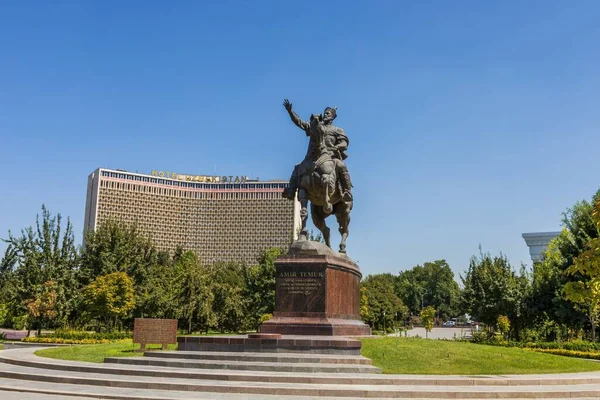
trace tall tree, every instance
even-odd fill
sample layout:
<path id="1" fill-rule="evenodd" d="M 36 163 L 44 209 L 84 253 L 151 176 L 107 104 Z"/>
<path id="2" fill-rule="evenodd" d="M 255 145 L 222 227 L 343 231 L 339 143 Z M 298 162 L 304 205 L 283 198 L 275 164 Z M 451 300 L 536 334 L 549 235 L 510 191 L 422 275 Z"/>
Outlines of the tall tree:
<path id="1" fill-rule="evenodd" d="M 403 320 L 408 312 L 407 308 L 396 294 L 394 289 L 395 281 L 395 277 L 391 274 L 377 274 L 367 276 L 361 283 L 361 288 L 366 290 L 366 296 L 368 300 L 369 318 L 366 322 L 375 329 L 383 329 L 383 326 L 391 328 L 394 324 L 394 320 Z"/>
<path id="2" fill-rule="evenodd" d="M 87 286 L 84 289 L 82 293 L 83 301 L 86 307 L 86 311 L 93 318 L 103 321 L 108 333 L 118 323 L 120 318 L 127 316 L 129 312 L 133 309 L 135 305 L 133 280 L 124 272 L 115 272 L 107 275 L 100 276 Z"/>
<path id="3" fill-rule="evenodd" d="M 567 273 L 568 268 L 574 265 L 576 258 L 586 251 L 586 245 L 593 239 L 599 237 L 598 229 L 593 216 L 594 205 L 600 197 L 600 190 L 593 197 L 592 202 L 580 201 L 563 213 L 562 221 L 563 229 L 559 236 L 551 241 L 541 260 L 535 262 L 533 270 L 532 294 L 529 301 L 532 315 L 531 322 L 539 326 L 543 324 L 552 326 L 550 333 L 551 337 L 556 337 L 561 331 L 560 327 L 581 329 L 589 319 L 589 315 L 573 302 L 568 300 L 564 294 L 564 287 L 570 282 L 575 282 L 579 280 L 577 274 Z"/>
<path id="4" fill-rule="evenodd" d="M 181 312 L 181 317 L 185 322 L 188 333 L 192 333 L 195 329 L 207 331 L 217 325 L 217 318 L 213 309 L 215 296 L 213 292 L 213 286 L 214 268 L 202 266 L 193 252 L 187 251 L 182 254 L 175 262 L 175 266 L 180 284 L 178 287 L 178 299 Z"/>
<path id="5" fill-rule="evenodd" d="M 248 322 L 246 316 L 246 312 L 248 305 L 248 299 L 243 295 L 246 291 L 243 271 L 245 266 L 233 263 L 226 263 L 213 266 L 212 285 L 212 291 L 214 295 L 213 311 L 216 316 L 218 328 L 223 332 L 225 331 L 242 332 L 247 328 Z"/>
<path id="6" fill-rule="evenodd" d="M 244 270 L 245 284 L 245 296 L 248 300 L 248 309 L 249 323 L 251 328 L 257 328 L 260 320 L 263 315 L 273 313 L 275 305 L 275 291 L 276 277 L 275 260 L 282 254 L 282 250 L 277 248 L 265 250 L 258 259 L 258 264 L 249 267 Z"/>
<path id="7" fill-rule="evenodd" d="M 87 285 L 97 277 L 116 272 L 125 272 L 134 281 L 136 305 L 133 313 L 134 317 L 143 317 L 151 314 L 152 306 L 151 301 L 153 288 L 151 284 L 150 272 L 154 266 L 158 265 L 158 252 L 150 239 L 140 232 L 135 224 L 130 225 L 112 220 L 108 220 L 102 223 L 96 231 L 87 231 L 84 235 L 84 249 L 82 253 L 81 270 L 81 275 L 82 284 Z"/>
<path id="8" fill-rule="evenodd" d="M 14 236 L 10 231 L 8 239 L 3 240 L 9 245 L 2 261 L 0 274 L 14 286 L 15 301 L 10 303 L 19 308 L 26 304 L 29 317 L 29 327 L 35 327 L 40 331 L 42 327 L 55 324 L 64 326 L 68 323 L 76 301 L 78 254 L 75 246 L 72 226 L 68 218 L 64 227 L 60 213 L 54 216 L 42 205 L 42 213 L 36 217 L 36 225 L 22 230 L 20 236 Z M 52 312 L 47 309 L 52 302 Z M 46 313 L 39 311 L 46 309 Z"/>
<path id="9" fill-rule="evenodd" d="M 437 312 L 438 317 L 445 319 L 452 317 L 457 316 L 460 297 L 460 288 L 454 278 L 454 274 L 447 262 L 444 260 L 437 260 L 433 262 L 427 262 L 422 265 L 418 265 L 409 270 L 400 272 L 397 280 L 396 293 L 409 308 L 412 315 L 418 315 L 421 309 L 428 306 L 432 306 Z"/>
<path id="10" fill-rule="evenodd" d="M 568 282 L 564 286 L 565 297 L 576 305 L 577 308 L 584 312 L 587 316 L 591 325 L 591 331 L 592 341 L 596 340 L 596 329 L 598 317 L 600 316 L 600 237 L 595 237 L 589 239 L 585 247 L 587 249 L 578 256 L 574 258 L 572 265 L 566 269 L 566 273 L 577 280 Z M 597 198 L 595 206 L 592 214 L 592 218 L 596 226 L 597 232 L 600 232 L 600 198 Z"/>
<path id="11" fill-rule="evenodd" d="M 523 314 L 523 308 L 527 294 L 527 276 L 518 276 L 513 270 L 507 258 L 503 255 L 492 257 L 489 253 L 483 254 L 480 249 L 480 257 L 472 257 L 468 270 L 463 280 L 463 295 L 464 307 L 472 316 L 488 325 L 495 325 L 499 315 L 507 315 L 514 323 L 519 324 Z"/>

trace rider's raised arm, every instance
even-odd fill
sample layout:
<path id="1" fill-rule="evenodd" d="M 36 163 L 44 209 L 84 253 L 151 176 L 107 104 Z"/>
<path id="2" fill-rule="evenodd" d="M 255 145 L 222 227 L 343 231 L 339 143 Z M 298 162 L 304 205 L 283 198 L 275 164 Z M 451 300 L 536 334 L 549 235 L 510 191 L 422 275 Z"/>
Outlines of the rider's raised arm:
<path id="1" fill-rule="evenodd" d="M 292 122 L 300 128 L 305 131 L 308 136 L 308 131 L 310 126 L 308 122 L 304 121 L 292 110 L 289 113 Z"/>
<path id="2" fill-rule="evenodd" d="M 284 101 L 284 106 L 288 112 L 289 115 L 293 123 L 301 129 L 304 130 L 308 137 L 309 132 L 310 124 L 307 122 L 302 120 L 295 112 L 292 108 L 292 104 L 286 99 Z"/>

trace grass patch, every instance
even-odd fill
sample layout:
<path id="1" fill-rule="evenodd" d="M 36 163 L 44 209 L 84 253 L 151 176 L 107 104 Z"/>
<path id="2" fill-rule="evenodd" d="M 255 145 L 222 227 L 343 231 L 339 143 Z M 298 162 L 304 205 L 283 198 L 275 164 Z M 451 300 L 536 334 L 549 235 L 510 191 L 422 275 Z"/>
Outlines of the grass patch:
<path id="1" fill-rule="evenodd" d="M 37 356 L 63 360 L 91 362 L 98 363 L 102 363 L 106 357 L 127 357 L 140 356 L 144 353 L 134 352 L 140 347 L 139 344 L 133 344 L 131 339 L 108 344 L 92 345 L 86 345 L 64 346 L 40 350 L 34 352 Z M 160 349 L 161 345 L 148 345 L 146 349 Z M 177 344 L 167 346 L 169 350 L 177 350 Z"/>
<path id="2" fill-rule="evenodd" d="M 406 338 L 390 338 L 376 339 L 362 339 L 362 355 L 371 359 L 374 365 L 382 369 L 383 373 L 394 374 L 427 374 L 450 375 L 478 375 L 560 373 L 596 371 L 600 370 L 600 363 L 591 361 L 534 352 L 518 348 L 508 348 L 475 344 L 466 342 L 433 340 Z"/>

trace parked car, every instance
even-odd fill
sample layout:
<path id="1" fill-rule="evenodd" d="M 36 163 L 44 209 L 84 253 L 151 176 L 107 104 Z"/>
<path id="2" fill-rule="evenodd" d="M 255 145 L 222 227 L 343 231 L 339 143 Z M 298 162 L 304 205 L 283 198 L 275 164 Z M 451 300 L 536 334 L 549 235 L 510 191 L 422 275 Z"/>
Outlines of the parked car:
<path id="1" fill-rule="evenodd" d="M 442 324 L 443 327 L 452 327 L 456 326 L 456 322 L 451 320 L 452 321 L 447 321 Z"/>

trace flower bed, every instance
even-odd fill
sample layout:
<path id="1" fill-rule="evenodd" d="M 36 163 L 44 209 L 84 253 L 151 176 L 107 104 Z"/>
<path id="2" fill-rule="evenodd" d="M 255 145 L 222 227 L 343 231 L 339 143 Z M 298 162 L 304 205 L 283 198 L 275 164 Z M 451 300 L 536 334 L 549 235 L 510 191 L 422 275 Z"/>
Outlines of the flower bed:
<path id="1" fill-rule="evenodd" d="M 83 331 L 57 331 L 51 334 L 47 334 L 37 337 L 29 337 L 21 339 L 25 342 L 38 343 L 74 344 L 103 344 L 120 341 L 132 338 L 132 334 L 128 332 L 122 332 L 102 333 Z"/>

